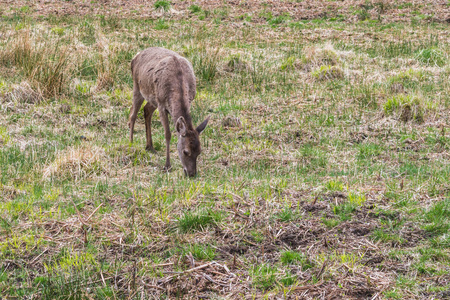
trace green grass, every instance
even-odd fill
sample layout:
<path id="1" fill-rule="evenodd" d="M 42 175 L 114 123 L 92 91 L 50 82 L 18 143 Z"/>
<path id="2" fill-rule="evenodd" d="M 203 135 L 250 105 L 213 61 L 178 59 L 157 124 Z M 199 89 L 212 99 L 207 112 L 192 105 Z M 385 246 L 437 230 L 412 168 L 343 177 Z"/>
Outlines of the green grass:
<path id="1" fill-rule="evenodd" d="M 301 253 L 293 251 L 285 251 L 281 253 L 280 261 L 284 264 L 287 265 L 296 264 L 300 265 L 303 271 L 305 271 L 315 266 L 316 265 L 312 262 Z"/>
<path id="2" fill-rule="evenodd" d="M 266 264 L 262 264 L 260 265 L 256 265 L 252 268 L 250 272 L 254 286 L 260 288 L 264 290 L 269 290 L 267 289 L 273 288 L 276 283 L 276 278 L 277 268 L 271 266 Z"/>
<path id="3" fill-rule="evenodd" d="M 424 229 L 434 235 L 438 235 L 447 234 L 450 228 L 450 198 L 446 198 L 434 204 L 425 212 L 424 217 L 426 224 Z"/>
<path id="4" fill-rule="evenodd" d="M 162 9 L 165 11 L 168 11 L 170 9 L 171 5 L 169 1 L 165 0 L 159 0 L 154 3 L 154 7 L 157 9 L 161 8 Z"/>
<path id="5" fill-rule="evenodd" d="M 187 212 L 182 215 L 177 221 L 177 226 L 181 232 L 188 232 L 196 230 L 203 230 L 210 226 L 214 225 L 221 221 L 224 217 L 223 213 L 219 211 L 215 211 L 208 209 L 209 210 L 204 210 L 193 212 Z"/>
<path id="6" fill-rule="evenodd" d="M 306 20 L 287 10 L 285 4 L 259 2 L 234 5 L 223 2 L 156 1 L 148 5 L 105 6 L 99 1 L 88 1 L 83 9 L 75 8 L 72 0 L 60 4 L 84 15 L 53 15 L 30 2 L 25 6 L 0 4 L 2 15 L 0 42 L 0 296 L 13 299 L 109 299 L 223 297 L 256 299 L 318 297 L 354 298 L 379 296 L 401 300 L 410 297 L 442 298 L 448 287 L 439 279 L 448 277 L 449 249 L 450 146 L 449 45 L 444 40 L 448 29 L 436 3 L 406 4 L 348 3 L 332 2 L 316 6 L 317 14 Z M 197 81 L 197 93 L 190 109 L 194 126 L 199 124 L 208 116 L 212 117 L 200 138 L 202 149 L 198 162 L 199 175 L 192 179 L 184 177 L 176 149 L 177 136 L 173 134 L 170 147 L 172 171 L 164 172 L 165 154 L 164 130 L 157 113 L 151 119 L 155 154 L 145 151 L 144 110 L 139 111 L 132 145 L 126 123 L 134 94 L 129 62 L 138 52 L 150 46 L 160 46 L 179 52 L 192 63 Z M 429 20 L 428 11 L 437 11 Z"/>

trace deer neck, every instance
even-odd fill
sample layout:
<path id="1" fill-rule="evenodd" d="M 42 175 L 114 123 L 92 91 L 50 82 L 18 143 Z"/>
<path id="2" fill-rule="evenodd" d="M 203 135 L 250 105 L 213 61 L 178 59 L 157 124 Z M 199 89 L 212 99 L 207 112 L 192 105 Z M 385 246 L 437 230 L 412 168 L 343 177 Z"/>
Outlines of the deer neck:
<path id="1" fill-rule="evenodd" d="M 188 130 L 193 130 L 193 126 L 192 121 L 189 110 L 188 101 L 183 101 L 185 100 L 181 97 L 182 98 L 177 101 L 171 101 L 172 105 L 171 104 L 172 112 L 171 114 L 173 119 L 174 124 L 177 124 L 176 123 L 179 118 L 179 117 L 183 117 L 185 119 Z"/>

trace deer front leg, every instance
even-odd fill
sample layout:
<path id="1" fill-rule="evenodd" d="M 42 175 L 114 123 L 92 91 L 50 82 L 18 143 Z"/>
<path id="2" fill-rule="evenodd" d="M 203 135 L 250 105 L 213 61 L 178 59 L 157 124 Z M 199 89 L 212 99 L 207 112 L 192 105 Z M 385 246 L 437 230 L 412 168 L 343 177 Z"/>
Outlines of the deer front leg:
<path id="1" fill-rule="evenodd" d="M 133 93 L 133 101 L 132 106 L 130 110 L 130 114 L 129 118 L 128 125 L 130 129 L 130 141 L 132 144 L 133 140 L 133 135 L 134 127 L 138 112 L 144 101 L 144 99 L 139 90 L 138 90 L 135 85 Z"/>
<path id="2" fill-rule="evenodd" d="M 166 145 L 166 159 L 165 170 L 167 170 L 167 171 L 171 168 L 170 159 L 170 146 L 171 134 L 170 130 L 169 123 L 168 115 L 164 107 L 160 107 L 158 108 L 159 112 L 161 121 L 164 128 Z"/>
<path id="3" fill-rule="evenodd" d="M 148 102 L 144 107 L 144 112 L 146 131 L 146 150 L 148 151 L 155 152 L 152 141 L 151 124 L 152 116 L 156 108 Z"/>

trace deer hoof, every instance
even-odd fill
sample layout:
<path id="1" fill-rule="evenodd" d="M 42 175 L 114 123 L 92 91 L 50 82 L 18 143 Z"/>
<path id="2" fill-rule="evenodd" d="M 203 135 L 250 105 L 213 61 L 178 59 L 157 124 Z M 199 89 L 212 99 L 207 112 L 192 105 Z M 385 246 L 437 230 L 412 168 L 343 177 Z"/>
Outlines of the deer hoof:
<path id="1" fill-rule="evenodd" d="M 152 153 L 156 153 L 156 150 L 152 147 L 154 146 L 151 146 L 147 145 L 145 149 L 147 151 Z"/>
<path id="2" fill-rule="evenodd" d="M 164 171 L 169 172 L 171 169 L 172 168 L 171 165 L 165 165 L 163 169 Z"/>

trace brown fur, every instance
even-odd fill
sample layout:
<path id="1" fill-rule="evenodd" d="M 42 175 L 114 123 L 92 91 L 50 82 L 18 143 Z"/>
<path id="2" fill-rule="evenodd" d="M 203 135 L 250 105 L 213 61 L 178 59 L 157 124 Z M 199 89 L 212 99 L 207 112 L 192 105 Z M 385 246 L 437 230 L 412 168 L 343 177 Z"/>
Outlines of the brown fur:
<path id="1" fill-rule="evenodd" d="M 170 114 L 176 127 L 178 135 L 178 142 L 177 149 L 186 174 L 193 177 L 196 173 L 196 160 L 201 151 L 199 133 L 206 127 L 209 117 L 194 130 L 190 114 L 190 105 L 196 94 L 196 82 L 192 66 L 189 61 L 175 52 L 160 47 L 152 47 L 142 51 L 135 56 L 131 63 L 131 68 L 134 86 L 133 91 L 133 102 L 128 123 L 130 130 L 130 139 L 132 143 L 134 126 L 137 114 L 145 99 L 147 103 L 144 107 L 144 113 L 146 129 L 147 150 L 154 151 L 152 142 L 151 127 L 151 120 L 153 113 L 157 108 L 165 131 L 166 149 L 166 170 L 170 169 L 170 154 L 169 148 L 171 136 L 168 119 L 168 114 Z"/>

